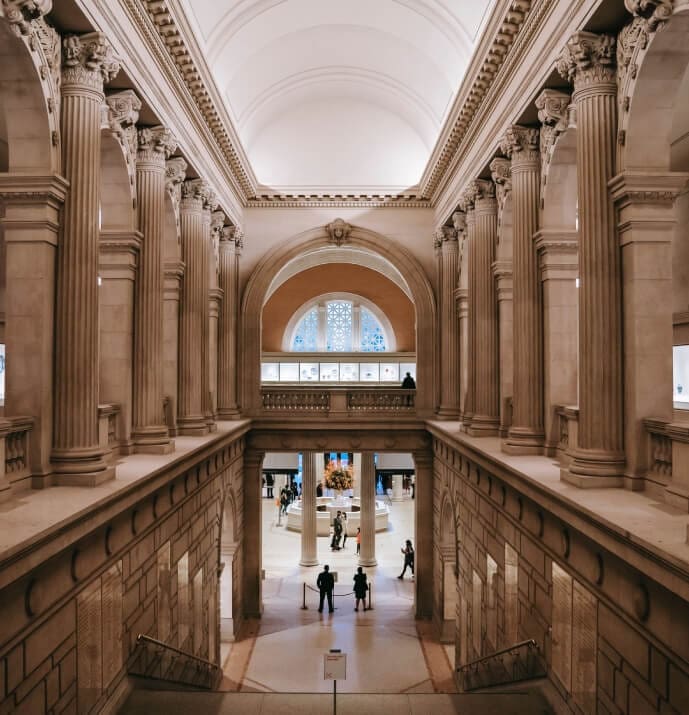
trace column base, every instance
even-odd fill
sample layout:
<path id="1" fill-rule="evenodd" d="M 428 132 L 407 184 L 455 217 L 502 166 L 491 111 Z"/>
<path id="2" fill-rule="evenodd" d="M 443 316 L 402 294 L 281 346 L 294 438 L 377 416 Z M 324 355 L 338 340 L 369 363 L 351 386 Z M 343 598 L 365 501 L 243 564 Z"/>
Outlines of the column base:
<path id="1" fill-rule="evenodd" d="M 499 431 L 499 417 L 494 417 L 479 415 L 473 417 L 471 421 L 467 426 L 465 431 L 468 435 L 478 437 L 497 436 Z"/>
<path id="2" fill-rule="evenodd" d="M 180 417 L 177 424 L 178 434 L 182 436 L 203 436 L 208 434 L 208 426 L 203 416 Z"/>
<path id="3" fill-rule="evenodd" d="M 472 422 L 474 417 L 473 413 L 469 413 L 467 412 L 461 417 L 460 432 L 468 433 L 468 432 L 471 427 Z"/>
<path id="4" fill-rule="evenodd" d="M 511 428 L 506 439 L 501 443 L 501 449 L 504 453 L 514 455 L 542 455 L 544 448 L 544 433 L 535 431 L 528 428 Z"/>
<path id="5" fill-rule="evenodd" d="M 459 407 L 450 407 L 441 405 L 438 409 L 436 414 L 439 419 L 444 420 L 459 420 Z"/>
<path id="6" fill-rule="evenodd" d="M 567 467 L 561 469 L 561 480 L 582 488 L 595 488 L 618 487 L 624 486 L 624 468 L 625 464 L 624 455 L 598 450 L 589 450 L 575 449 L 572 455 L 572 460 Z"/>
<path id="7" fill-rule="evenodd" d="M 174 441 L 170 439 L 167 428 L 161 425 L 135 429 L 132 434 L 134 449 L 134 453 L 149 454 L 168 454 L 174 451 L 175 447 Z"/>
<path id="8" fill-rule="evenodd" d="M 377 566 L 377 561 L 375 557 L 369 558 L 360 557 L 358 561 L 358 565 L 364 567 L 372 567 Z"/>
<path id="9" fill-rule="evenodd" d="M 109 465 L 104 459 L 105 450 L 99 447 L 89 447 L 87 448 L 55 449 L 51 454 L 51 460 L 53 467 L 53 475 L 52 484 L 59 486 L 96 486 L 115 477 L 115 466 Z"/>
<path id="10" fill-rule="evenodd" d="M 299 562 L 300 566 L 309 567 L 315 566 L 319 564 L 319 562 L 317 558 L 312 559 L 308 558 L 310 559 L 301 559 Z"/>
<path id="11" fill-rule="evenodd" d="M 238 419 L 242 416 L 239 410 L 235 405 L 231 407 L 223 408 L 219 408 L 217 414 L 218 420 L 222 420 L 229 421 Z"/>

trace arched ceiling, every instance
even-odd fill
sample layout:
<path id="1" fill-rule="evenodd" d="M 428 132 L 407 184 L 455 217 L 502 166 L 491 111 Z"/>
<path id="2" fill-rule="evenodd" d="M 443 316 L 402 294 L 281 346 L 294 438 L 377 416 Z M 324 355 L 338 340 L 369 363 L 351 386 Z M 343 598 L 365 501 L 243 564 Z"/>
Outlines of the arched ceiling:
<path id="1" fill-rule="evenodd" d="M 232 117 L 259 182 L 279 191 L 334 190 L 402 190 L 418 183 L 470 59 L 483 19 L 494 0 L 235 0 L 179 0 Z"/>

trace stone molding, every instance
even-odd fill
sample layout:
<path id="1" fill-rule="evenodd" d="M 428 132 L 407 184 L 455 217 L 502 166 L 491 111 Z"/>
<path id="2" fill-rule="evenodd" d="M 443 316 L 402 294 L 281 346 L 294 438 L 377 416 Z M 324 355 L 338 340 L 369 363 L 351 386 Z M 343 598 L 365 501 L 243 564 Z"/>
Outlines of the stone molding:
<path id="1" fill-rule="evenodd" d="M 247 200 L 246 205 L 252 208 L 347 208 L 351 207 L 380 208 L 432 208 L 432 202 L 416 193 L 412 194 L 389 194 L 367 193 L 346 195 L 325 193 L 319 194 L 303 195 L 272 193 L 270 194 L 261 194 Z"/>
<path id="2" fill-rule="evenodd" d="M 62 81 L 63 91 L 68 86 L 78 86 L 98 92 L 102 92 L 103 85 L 114 79 L 120 69 L 120 63 L 104 34 L 100 32 L 93 32 L 80 35 L 68 35 L 63 38 L 62 45 L 62 56 L 63 62 Z"/>
<path id="3" fill-rule="evenodd" d="M 689 186 L 689 173 L 681 172 L 625 171 L 612 178 L 608 184 L 611 196 L 619 209 L 631 204 L 639 204 L 672 205 L 677 197 Z"/>

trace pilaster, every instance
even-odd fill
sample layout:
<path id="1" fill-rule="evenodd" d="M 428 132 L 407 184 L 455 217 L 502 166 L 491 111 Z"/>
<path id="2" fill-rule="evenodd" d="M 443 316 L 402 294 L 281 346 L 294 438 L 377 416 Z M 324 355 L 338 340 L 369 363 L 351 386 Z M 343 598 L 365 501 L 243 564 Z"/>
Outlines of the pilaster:
<path id="1" fill-rule="evenodd" d="M 459 401 L 458 370 L 458 323 L 456 318 L 454 294 L 458 273 L 458 241 L 456 228 L 442 227 L 436 233 L 435 238 L 440 256 L 440 273 L 439 298 L 440 312 L 439 321 L 441 373 L 439 418 L 456 419 L 458 415 Z"/>
<path id="2" fill-rule="evenodd" d="M 100 173 L 100 114 L 104 98 L 103 85 L 118 73 L 119 65 L 102 33 L 95 32 L 80 36 L 70 35 L 63 39 L 63 56 L 61 122 L 64 175 L 70 186 L 64 205 L 61 241 L 57 256 L 55 391 L 55 418 L 52 460 L 57 481 L 61 484 L 94 485 L 114 477 L 114 468 L 107 465 L 98 437 L 98 264 Z"/>
<path id="3" fill-rule="evenodd" d="M 511 160 L 512 205 L 513 209 L 513 347 L 514 361 L 512 423 L 503 446 L 504 451 L 514 454 L 540 454 L 543 450 L 544 433 L 543 422 L 543 378 L 541 302 L 536 253 L 533 238 L 538 226 L 540 177 L 539 130 L 516 125 L 509 128 L 501 144 L 501 149 Z"/>
<path id="4" fill-rule="evenodd" d="M 622 303 L 621 298 L 621 257 L 616 232 L 614 206 L 607 185 L 614 174 L 616 147 L 616 106 L 615 37 L 578 31 L 568 41 L 558 60 L 557 68 L 561 75 L 575 84 L 573 97 L 577 115 L 577 184 L 579 207 L 579 404 L 578 445 L 568 469 L 562 471 L 562 478 L 579 486 L 620 486 L 624 471 Z"/>
<path id="5" fill-rule="evenodd" d="M 210 321 L 209 306 L 210 272 L 212 241 L 212 214 L 217 206 L 217 199 L 214 191 L 210 190 L 204 202 L 202 214 L 202 237 L 200 259 L 204 269 L 201 277 L 202 283 L 202 290 L 204 297 L 202 322 L 201 355 L 202 412 L 208 431 L 213 432 L 217 430 L 213 410 L 210 376 L 211 365 L 210 354 Z"/>
<path id="6" fill-rule="evenodd" d="M 473 277 L 476 270 L 475 264 L 476 258 L 475 244 L 476 236 L 476 217 L 474 205 L 475 194 L 470 186 L 461 193 L 460 205 L 465 215 L 466 234 L 465 243 L 466 259 L 463 260 L 463 264 L 466 268 L 466 282 L 467 300 L 465 370 L 466 368 L 466 389 L 464 395 L 464 404 L 462 412 L 462 430 L 466 431 L 470 425 L 475 411 L 475 381 L 474 376 L 476 356 L 475 349 L 475 337 L 476 283 Z"/>

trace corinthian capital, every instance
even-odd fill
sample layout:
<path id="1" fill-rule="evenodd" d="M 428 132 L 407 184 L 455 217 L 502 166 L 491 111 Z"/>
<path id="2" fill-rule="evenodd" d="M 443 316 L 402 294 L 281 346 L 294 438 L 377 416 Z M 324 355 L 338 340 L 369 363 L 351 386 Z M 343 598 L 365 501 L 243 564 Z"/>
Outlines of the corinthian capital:
<path id="1" fill-rule="evenodd" d="M 495 185 L 492 180 L 476 179 L 472 183 L 475 197 L 475 201 L 495 198 Z"/>
<path id="2" fill-rule="evenodd" d="M 179 198 L 179 194 L 183 180 L 184 182 L 187 166 L 186 161 L 180 157 L 176 157 L 166 161 L 166 174 L 165 178 L 166 184 L 166 189 Z"/>
<path id="3" fill-rule="evenodd" d="M 491 175 L 496 186 L 496 190 L 498 205 L 501 210 L 504 206 L 505 202 L 512 188 L 511 177 L 511 163 L 509 159 L 498 157 L 491 161 L 490 165 Z"/>
<path id="4" fill-rule="evenodd" d="M 453 212 L 452 219 L 453 225 L 458 234 L 458 235 L 462 233 L 466 230 L 466 214 L 460 211 Z"/>
<path id="5" fill-rule="evenodd" d="M 625 0 L 625 7 L 633 16 L 643 18 L 646 22 L 649 31 L 654 31 L 668 20 L 672 13 L 672 0 Z"/>
<path id="6" fill-rule="evenodd" d="M 223 228 L 226 217 L 223 211 L 214 211 L 211 216 L 211 232 L 214 239 L 219 239 Z"/>
<path id="7" fill-rule="evenodd" d="M 476 197 L 475 188 L 472 181 L 461 191 L 459 199 L 459 204 L 460 208 L 465 214 L 470 211 L 473 211 Z"/>
<path id="8" fill-rule="evenodd" d="M 581 31 L 573 34 L 566 44 L 559 57 L 556 64 L 559 74 L 569 81 L 573 81 L 576 89 L 594 84 L 615 82 L 615 38 L 611 35 Z"/>
<path id="9" fill-rule="evenodd" d="M 535 99 L 535 105 L 538 110 L 538 119 L 542 124 L 554 126 L 560 124 L 566 126 L 568 115 L 568 107 L 571 101 L 571 96 L 567 93 L 551 89 L 544 89 L 540 95 Z"/>
<path id="10" fill-rule="evenodd" d="M 210 212 L 214 212 L 218 205 L 218 200 L 216 192 L 211 188 L 209 188 L 208 195 L 204 201 L 204 208 Z"/>
<path id="11" fill-rule="evenodd" d="M 207 202 L 211 193 L 210 185 L 204 180 L 200 178 L 183 181 L 181 185 L 181 191 L 182 199 L 186 201 L 191 201 L 198 202 L 199 207 L 203 207 Z"/>
<path id="12" fill-rule="evenodd" d="M 123 128 L 135 125 L 138 120 L 141 102 L 136 94 L 133 90 L 124 90 L 124 91 L 107 94 L 105 100 L 107 108 L 107 113 L 108 123 L 114 133 L 118 133 Z"/>
<path id="13" fill-rule="evenodd" d="M 162 126 L 157 126 L 153 127 L 147 127 L 139 129 L 137 137 L 138 144 L 137 161 L 152 161 L 157 163 L 164 164 L 166 160 L 177 147 L 177 142 L 170 129 Z"/>
<path id="14" fill-rule="evenodd" d="M 83 85 L 87 88 L 102 91 L 103 84 L 112 80 L 119 71 L 120 67 L 119 62 L 103 33 L 94 32 L 82 35 L 68 35 L 63 40 L 63 85 Z"/>
<path id="15" fill-rule="evenodd" d="M 500 144 L 501 151 L 510 158 L 515 158 L 520 155 L 532 154 L 537 156 L 539 144 L 539 131 L 535 128 L 514 125 L 508 128 Z"/>
<path id="16" fill-rule="evenodd" d="M 3 0 L 0 4 L 0 15 L 4 15 L 10 24 L 19 34 L 28 35 L 30 31 L 32 22 L 50 12 L 52 8 L 52 0 Z"/>

